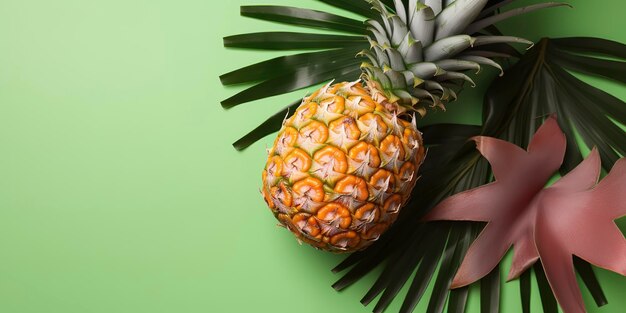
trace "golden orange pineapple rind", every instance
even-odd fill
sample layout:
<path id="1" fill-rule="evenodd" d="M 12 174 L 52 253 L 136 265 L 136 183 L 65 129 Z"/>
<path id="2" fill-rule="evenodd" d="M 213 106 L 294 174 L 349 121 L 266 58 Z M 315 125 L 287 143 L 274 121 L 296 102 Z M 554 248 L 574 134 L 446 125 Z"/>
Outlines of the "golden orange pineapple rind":
<path id="1" fill-rule="evenodd" d="M 332 85 L 328 84 L 304 99 L 292 116 L 285 120 L 271 149 L 262 176 L 263 183 L 261 191 L 265 200 L 279 222 L 295 234 L 298 239 L 321 249 L 339 252 L 349 252 L 363 249 L 375 241 L 395 220 L 401 207 L 407 202 L 417 179 L 417 172 L 425 153 L 420 133 L 417 129 L 414 116 L 401 115 L 401 110 L 388 110 L 393 104 L 377 102 L 369 95 L 373 92 L 359 82 L 343 82 Z"/>

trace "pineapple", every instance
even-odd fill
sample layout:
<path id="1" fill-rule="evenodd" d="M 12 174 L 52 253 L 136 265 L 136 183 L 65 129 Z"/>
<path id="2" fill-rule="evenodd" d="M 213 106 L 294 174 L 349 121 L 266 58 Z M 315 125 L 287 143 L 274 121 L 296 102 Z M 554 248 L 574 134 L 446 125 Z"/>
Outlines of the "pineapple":
<path id="1" fill-rule="evenodd" d="M 365 247 L 379 237 L 395 219 L 402 205 L 406 202 L 417 179 L 416 171 L 424 157 L 424 149 L 421 136 L 416 127 L 415 118 L 411 122 L 401 119 L 397 110 L 390 110 L 372 98 L 371 92 L 358 82 L 327 85 L 304 99 L 302 104 L 289 119 L 285 121 L 269 153 L 268 161 L 263 174 L 263 196 L 280 222 L 294 233 L 301 240 L 319 248 L 335 251 L 352 251 Z"/>
<path id="2" fill-rule="evenodd" d="M 488 57 L 493 55 L 470 52 L 469 48 L 496 43 L 524 43 L 532 46 L 531 41 L 509 36 L 469 36 L 478 30 L 473 22 L 483 10 L 488 0 L 465 0 L 449 1 L 409 0 L 406 8 L 400 0 L 395 0 L 395 13 L 391 13 L 380 0 L 367 0 L 380 15 L 380 19 L 367 20 L 371 34 L 368 39 L 372 47 L 359 55 L 370 61 L 362 64 L 363 73 L 360 81 L 329 84 L 303 99 L 301 104 L 291 117 L 285 120 L 269 153 L 268 160 L 262 174 L 262 195 L 276 218 L 300 240 L 321 249 L 337 252 L 353 252 L 371 245 L 395 221 L 402 206 L 407 202 L 418 177 L 417 171 L 425 156 L 421 135 L 416 126 L 416 116 L 423 116 L 429 107 L 445 108 L 445 103 L 456 99 L 456 90 L 465 82 L 474 83 L 464 72 L 470 70 L 479 71 L 482 65 L 491 65 L 501 70 L 500 66 Z"/>

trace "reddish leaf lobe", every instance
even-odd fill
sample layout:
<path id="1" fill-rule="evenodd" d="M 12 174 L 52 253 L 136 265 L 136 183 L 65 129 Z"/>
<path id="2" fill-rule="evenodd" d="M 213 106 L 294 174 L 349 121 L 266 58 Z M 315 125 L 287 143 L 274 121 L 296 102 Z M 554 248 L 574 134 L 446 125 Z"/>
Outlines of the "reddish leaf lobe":
<path id="1" fill-rule="evenodd" d="M 456 288 L 468 285 L 482 278 L 494 269 L 512 245 L 514 249 L 513 262 L 508 276 L 509 280 L 516 278 L 540 258 L 550 285 L 564 312 L 585 312 L 580 291 L 577 287 L 571 255 L 575 255 L 595 265 L 626 276 L 626 240 L 613 221 L 626 213 L 626 160 L 620 159 L 606 178 L 596 185 L 600 172 L 600 158 L 596 149 L 577 167 L 550 187 L 543 189 L 546 183 L 562 164 L 566 146 L 566 139 L 554 116 L 550 116 L 538 130 L 530 143 L 527 151 L 505 141 L 488 137 L 476 137 L 477 148 L 490 163 L 495 177 L 495 182 L 449 197 L 443 201 L 426 216 L 424 220 L 458 220 L 487 222 L 487 226 L 470 247 L 455 277 L 451 287 Z"/>

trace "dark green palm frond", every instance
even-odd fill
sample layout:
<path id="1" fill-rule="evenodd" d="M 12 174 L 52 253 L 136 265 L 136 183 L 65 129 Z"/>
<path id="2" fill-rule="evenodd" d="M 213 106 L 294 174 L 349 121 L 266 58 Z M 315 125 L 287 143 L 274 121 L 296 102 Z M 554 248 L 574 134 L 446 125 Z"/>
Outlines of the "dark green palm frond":
<path id="1" fill-rule="evenodd" d="M 234 48 L 273 50 L 289 50 L 304 49 L 313 51 L 277 57 L 241 68 L 222 75 L 220 79 L 223 85 L 251 84 L 253 85 L 222 101 L 222 106 L 227 109 L 244 103 L 309 87 L 334 79 L 341 80 L 357 80 L 361 73 L 360 66 L 362 58 L 356 55 L 361 51 L 369 48 L 369 43 L 364 35 L 368 32 L 365 24 L 361 21 L 326 12 L 285 6 L 241 6 L 241 16 L 292 25 L 329 30 L 338 34 L 320 34 L 285 32 L 271 32 L 242 34 L 224 38 L 224 46 Z M 300 103 L 297 101 L 273 115 L 252 131 L 233 144 L 236 149 L 241 150 L 267 135 L 278 130 L 283 120 Z M 365 1 L 327 1 L 328 4 L 362 14 L 366 17 L 375 17 L 374 13 Z"/>
<path id="2" fill-rule="evenodd" d="M 289 105 L 287 107 L 273 115 L 246 135 L 235 142 L 233 145 L 237 150 L 242 150 L 267 135 L 275 131 L 275 125 L 281 125 L 284 119 L 289 118 L 301 103 L 301 100 L 297 100 Z"/>
<path id="3" fill-rule="evenodd" d="M 474 22 L 468 26 L 466 32 L 470 34 L 477 32 L 483 29 L 500 21 L 502 21 L 518 15 L 525 14 L 533 11 L 551 7 L 564 6 L 570 6 L 566 3 L 552 2 L 545 2 L 547 3 L 542 3 L 531 5 L 524 7 L 510 10 L 503 13 L 495 14 L 485 17 Z M 483 12 L 491 13 L 492 12 L 484 11 Z"/>
<path id="4" fill-rule="evenodd" d="M 241 6 L 241 15 L 243 16 L 293 25 L 318 28 L 345 32 L 355 34 L 359 34 L 363 35 L 367 34 L 367 30 L 363 27 L 363 23 L 360 21 L 329 13 L 320 11 L 293 7 L 281 6 Z"/>
<path id="5" fill-rule="evenodd" d="M 560 118 L 558 122 L 568 137 L 568 150 L 561 172 L 566 173 L 582 160 L 575 134 L 579 134 L 587 146 L 597 146 L 602 157 L 603 167 L 607 170 L 611 168 L 620 155 L 625 155 L 626 147 L 626 134 L 614 121 L 626 126 L 626 103 L 582 81 L 571 73 L 576 72 L 605 78 L 626 84 L 626 45 L 604 39 L 576 37 L 572 38 L 550 39 L 545 38 L 502 78 L 495 81 L 487 95 L 485 105 L 489 107 L 492 113 L 486 116 L 484 134 L 517 137 L 515 143 L 525 146 L 541 120 L 537 118 L 555 112 Z M 509 109 L 528 113 L 515 116 L 506 113 Z M 620 60 L 613 60 L 597 57 L 598 53 Z M 514 131 L 516 127 L 526 131 Z M 530 120 L 525 122 L 526 115 Z"/>
<path id="6" fill-rule="evenodd" d="M 379 14 L 371 9 L 371 5 L 363 0 L 317 0 L 334 7 L 350 12 L 360 15 L 367 18 L 378 18 Z"/>
<path id="7" fill-rule="evenodd" d="M 336 49 L 315 52 L 310 52 L 279 57 L 262 62 L 247 66 L 220 76 L 221 84 L 228 85 L 251 83 L 275 78 L 288 73 L 293 73 L 303 68 L 311 67 L 312 68 L 320 68 L 332 66 L 336 66 L 336 64 L 329 64 L 325 62 L 330 59 L 337 63 L 354 61 L 354 49 L 344 48 Z"/>
<path id="8" fill-rule="evenodd" d="M 615 122 L 626 125 L 626 103 L 578 79 L 572 72 L 584 73 L 626 83 L 626 45 L 598 38 L 562 38 L 543 40 L 506 71 L 506 75 L 495 80 L 487 91 L 483 108 L 483 127 L 451 124 L 432 125 L 423 128 L 425 144 L 429 145 L 429 154 L 437 158 L 427 158 L 420 170 L 421 177 L 410 202 L 390 230 L 368 249 L 349 256 L 332 271 L 339 272 L 348 270 L 332 287 L 340 290 L 357 281 L 373 269 L 386 262 L 384 269 L 362 302 L 366 304 L 382 294 L 373 312 L 382 312 L 405 283 L 411 283 L 399 312 L 411 312 L 422 298 L 427 286 L 434 280 L 434 290 L 430 298 L 427 313 L 442 312 L 447 300 L 449 312 L 464 312 L 468 289 L 447 290 L 467 248 L 466 240 L 474 240 L 482 225 L 478 223 L 456 222 L 420 223 L 420 218 L 445 197 L 490 182 L 491 173 L 488 165 L 467 139 L 479 134 L 502 138 L 525 148 L 545 116 L 557 112 L 559 122 L 567 137 L 568 143 L 565 161 L 561 169 L 563 174 L 574 168 L 582 159 L 580 143 L 575 139 L 578 134 L 586 146 L 597 146 L 601 154 L 603 166 L 607 171 L 626 149 L 626 134 Z M 498 312 L 500 285 L 499 268 L 481 280 L 481 312 Z M 576 257 L 575 268 L 598 306 L 605 305 L 607 301 L 590 264 Z M 544 312 L 557 313 L 557 305 L 540 264 L 533 267 Z M 523 312 L 530 312 L 530 270 L 519 278 Z M 601 58 L 596 55 L 608 56 L 612 59 Z M 439 273 L 433 275 L 438 265 Z"/>
<path id="9" fill-rule="evenodd" d="M 348 46 L 363 46 L 366 41 L 364 38 L 357 36 L 333 35 L 290 32 L 262 32 L 258 33 L 251 33 L 226 37 L 224 39 L 224 46 L 232 48 L 241 48 L 265 50 L 279 50 L 322 49 L 329 49 Z"/>
<path id="10" fill-rule="evenodd" d="M 239 104 L 281 94 L 311 86 L 322 82 L 344 77 L 352 77 L 357 78 L 361 72 L 359 67 L 360 61 L 353 58 L 352 60 L 342 64 L 334 64 L 302 66 L 296 71 L 263 81 L 229 98 L 222 101 L 223 108 L 230 108 Z"/>
<path id="11" fill-rule="evenodd" d="M 369 48 L 369 43 L 364 35 L 368 32 L 365 24 L 361 21 L 326 12 L 285 6 L 241 6 L 241 15 L 253 18 L 292 25 L 329 30 L 337 34 L 324 34 L 289 32 L 274 32 L 252 33 L 224 37 L 224 46 L 231 48 L 236 48 L 268 50 L 310 50 L 306 52 L 281 56 L 244 67 L 222 75 L 220 79 L 223 85 L 253 84 L 251 86 L 221 102 L 223 108 L 230 108 L 245 103 L 309 87 L 332 80 L 357 80 L 361 74 L 360 65 L 363 60 L 357 55 L 361 51 Z M 252 131 L 234 143 L 236 149 L 241 150 L 263 137 L 278 130 L 285 116 L 298 105 L 299 101 L 273 115 Z M 363 12 L 372 13 L 367 2 L 357 5 L 351 1 L 331 1 L 331 4 L 344 5 L 348 7 L 361 8 Z"/>

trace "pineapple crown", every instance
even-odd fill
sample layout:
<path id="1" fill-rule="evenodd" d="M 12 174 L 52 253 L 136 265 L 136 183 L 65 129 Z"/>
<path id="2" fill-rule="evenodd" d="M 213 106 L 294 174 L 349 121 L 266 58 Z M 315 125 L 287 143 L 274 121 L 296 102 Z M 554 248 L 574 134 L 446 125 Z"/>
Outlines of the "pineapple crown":
<path id="1" fill-rule="evenodd" d="M 224 47 L 278 51 L 307 50 L 300 53 L 282 55 L 243 67 L 221 75 L 220 79 L 223 85 L 248 85 L 244 89 L 221 101 L 222 108 L 230 108 L 246 103 L 306 88 L 330 81 L 354 81 L 361 77 L 373 98 L 388 107 L 400 111 L 412 111 L 424 115 L 429 107 L 445 108 L 444 104 L 455 99 L 463 84 L 472 80 L 465 74 L 470 70 L 479 71 L 482 64 L 503 70 L 492 58 L 522 57 L 520 53 L 509 44 L 514 43 L 532 44 L 522 38 L 503 36 L 493 24 L 503 20 L 545 8 L 567 5 L 555 2 L 543 2 L 510 9 L 504 8 L 517 0 L 317 0 L 340 10 L 351 12 L 364 19 L 355 19 L 328 12 L 287 6 L 265 5 L 241 6 L 241 15 L 252 18 L 291 25 L 330 30 L 332 33 L 320 33 L 275 31 L 248 33 L 224 37 Z M 299 99 L 291 103 L 233 144 L 240 150 L 279 128 L 284 117 L 293 112 L 301 104 Z"/>
<path id="2" fill-rule="evenodd" d="M 363 76 L 374 95 L 389 102 L 425 115 L 427 107 L 438 107 L 445 110 L 444 104 L 457 98 L 455 90 L 467 82 L 474 86 L 473 80 L 463 72 L 472 70 L 478 73 L 483 65 L 493 66 L 503 72 L 501 66 L 491 58 L 505 55 L 477 50 L 472 48 L 484 45 L 502 43 L 520 43 L 532 47 L 533 43 L 523 38 L 499 35 L 497 29 L 479 33 L 482 29 L 496 22 L 515 15 L 491 15 L 501 4 L 484 9 L 489 0 L 458 0 L 454 1 L 432 0 L 393 0 L 394 14 L 379 0 L 366 0 L 380 15 L 378 19 L 370 19 L 366 21 L 370 35 L 366 36 L 370 44 L 370 50 L 361 50 L 360 55 L 366 57 L 370 61 L 362 63 Z M 532 10 L 550 6 L 565 5 L 561 3 L 543 3 L 525 8 Z"/>

